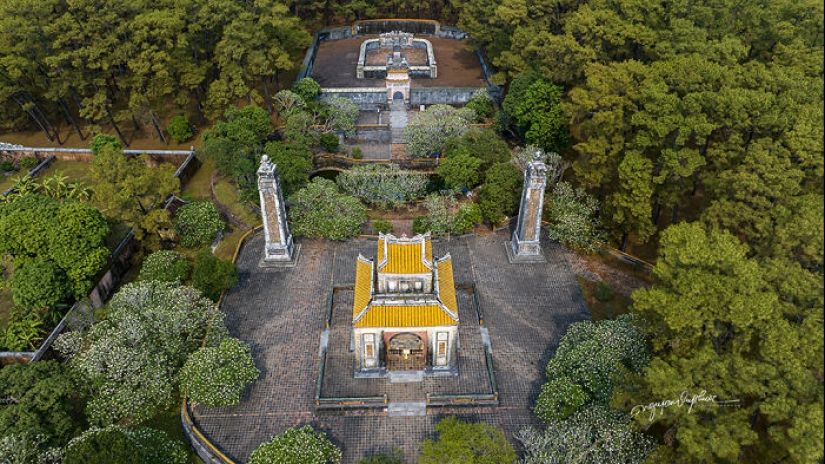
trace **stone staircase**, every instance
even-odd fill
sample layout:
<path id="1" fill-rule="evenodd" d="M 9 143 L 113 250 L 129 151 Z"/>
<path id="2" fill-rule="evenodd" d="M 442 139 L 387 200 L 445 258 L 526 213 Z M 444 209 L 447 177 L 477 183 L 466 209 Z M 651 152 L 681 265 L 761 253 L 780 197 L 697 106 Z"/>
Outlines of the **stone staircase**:
<path id="1" fill-rule="evenodd" d="M 404 133 L 404 128 L 407 124 L 407 110 L 406 105 L 402 102 L 395 102 L 390 105 L 391 110 L 390 115 L 390 125 L 392 134 L 391 143 L 394 144 L 405 144 Z"/>

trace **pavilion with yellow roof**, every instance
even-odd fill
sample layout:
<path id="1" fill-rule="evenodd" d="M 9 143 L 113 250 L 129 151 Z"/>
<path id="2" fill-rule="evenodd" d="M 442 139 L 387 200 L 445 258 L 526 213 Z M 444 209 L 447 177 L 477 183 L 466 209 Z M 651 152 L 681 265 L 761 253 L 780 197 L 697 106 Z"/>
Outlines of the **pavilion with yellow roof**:
<path id="1" fill-rule="evenodd" d="M 434 261 L 432 254 L 432 245 L 429 234 L 415 236 L 411 238 L 380 234 L 378 242 L 376 259 L 372 260 L 359 255 L 357 262 L 353 314 L 353 344 L 356 355 L 356 376 L 372 376 L 400 370 L 423 371 L 428 374 L 457 373 L 458 309 L 450 254 Z"/>

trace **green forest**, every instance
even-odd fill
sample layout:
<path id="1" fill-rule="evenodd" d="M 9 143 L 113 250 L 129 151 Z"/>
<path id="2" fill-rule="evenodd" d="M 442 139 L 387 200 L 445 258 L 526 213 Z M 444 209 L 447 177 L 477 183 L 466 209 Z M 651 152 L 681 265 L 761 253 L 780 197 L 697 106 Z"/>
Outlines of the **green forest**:
<path id="1" fill-rule="evenodd" d="M 664 415 L 651 425 L 643 413 L 635 421 L 659 446 L 644 447 L 648 462 L 801 463 L 822 462 L 824 391 L 823 295 L 825 124 L 825 7 L 821 0 L 672 0 L 448 0 L 424 3 L 405 0 L 280 1 L 274 0 L 19 0 L 0 3 L 0 132 L 39 130 L 50 141 L 61 143 L 59 127 L 70 126 L 82 140 L 110 129 L 126 148 L 125 126 L 166 142 L 166 122 L 183 113 L 200 128 L 229 126 L 218 119 L 252 103 L 274 114 L 279 106 L 274 95 L 290 87 L 315 30 L 363 19 L 395 17 L 433 19 L 465 29 L 496 71 L 493 81 L 506 89 L 499 131 L 511 146 L 534 143 L 559 152 L 559 165 L 570 165 L 563 179 L 597 200 L 598 219 L 609 242 L 619 248 L 652 242 L 655 264 L 651 286 L 634 292 L 631 310 L 644 334 L 651 358 L 647 367 L 623 370 L 597 406 L 629 411 L 636 405 L 677 398 L 682 391 L 703 391 L 738 402 L 732 408 L 700 408 L 687 415 Z M 454 166 L 456 186 L 477 183 L 479 161 L 467 176 Z M 272 156 L 290 156 L 287 149 L 272 144 Z M 549 430 L 559 426 L 555 415 Z"/>

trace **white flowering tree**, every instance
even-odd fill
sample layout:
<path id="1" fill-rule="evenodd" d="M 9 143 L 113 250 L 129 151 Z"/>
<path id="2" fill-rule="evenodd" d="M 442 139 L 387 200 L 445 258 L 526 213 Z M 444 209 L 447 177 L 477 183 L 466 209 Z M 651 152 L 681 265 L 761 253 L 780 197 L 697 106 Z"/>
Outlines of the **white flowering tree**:
<path id="1" fill-rule="evenodd" d="M 605 241 L 605 235 L 601 228 L 596 214 L 599 209 L 598 201 L 581 189 L 574 189 L 568 182 L 559 182 L 555 186 L 547 202 L 548 234 L 551 239 L 556 240 L 570 248 L 586 251 L 595 251 L 599 244 Z"/>
<path id="2" fill-rule="evenodd" d="M 341 190 L 346 193 L 369 203 L 390 207 L 395 204 L 417 200 L 424 195 L 428 180 L 425 174 L 402 169 L 391 163 L 389 166 L 379 165 L 370 165 L 356 166 L 338 175 L 336 181 Z"/>
<path id="3" fill-rule="evenodd" d="M 217 347 L 204 347 L 190 355 L 179 374 L 181 392 L 185 393 L 190 403 L 203 405 L 207 407 L 225 406 L 238 404 L 243 390 L 249 383 L 254 382 L 261 372 L 255 367 L 250 348 L 246 343 L 234 338 L 224 338 Z"/>
<path id="4" fill-rule="evenodd" d="M 423 112 L 419 112 L 416 116 L 404 129 L 404 134 L 409 154 L 414 158 L 426 157 L 434 153 L 442 152 L 448 139 L 460 136 L 466 132 L 469 126 L 476 118 L 474 111 L 468 108 L 457 109 L 447 105 L 437 104 L 429 107 Z"/>
<path id="5" fill-rule="evenodd" d="M 359 110 L 355 104 L 350 100 L 342 97 L 333 96 L 326 98 L 325 102 L 328 106 L 328 114 L 325 120 L 325 131 L 334 131 L 339 130 L 344 132 L 348 138 L 355 134 L 355 126 L 358 118 Z"/>
<path id="6" fill-rule="evenodd" d="M 289 215 L 292 221 L 292 230 L 295 235 L 310 237 L 324 237 L 336 240 L 342 240 L 357 235 L 361 229 L 361 224 L 367 220 L 366 208 L 361 204 L 357 198 L 339 193 L 335 183 L 327 179 L 317 177 L 303 189 L 290 196 L 288 200 L 289 210 Z"/>
<path id="7" fill-rule="evenodd" d="M 179 208 L 176 213 L 177 225 L 181 245 L 185 247 L 195 247 L 209 244 L 213 241 L 220 231 L 224 229 L 225 223 L 221 218 L 220 214 L 214 204 L 210 201 L 204 201 L 189 203 Z"/>
<path id="8" fill-rule="evenodd" d="M 342 456 L 341 451 L 327 439 L 326 434 L 322 432 L 316 432 L 309 424 L 298 429 L 292 428 L 273 438 L 269 443 L 263 444 L 251 454 L 247 464 L 337 464 L 341 462 Z"/>
<path id="9" fill-rule="evenodd" d="M 545 430 L 541 431 L 531 428 L 521 430 L 516 437 L 523 444 L 525 456 L 522 464 L 596 464 L 613 463 L 634 464 L 643 462 L 655 446 L 654 441 L 644 434 L 634 431 L 626 414 L 611 410 L 602 404 L 578 411 L 566 419 L 549 422 Z"/>
<path id="10" fill-rule="evenodd" d="M 551 380 L 543 386 L 534 411 L 538 417 L 546 422 L 565 418 L 585 405 L 607 405 L 613 393 L 613 379 L 626 369 L 634 373 L 639 373 L 650 362 L 650 356 L 646 348 L 644 332 L 635 325 L 633 316 L 623 315 L 615 320 L 605 320 L 597 322 L 585 321 L 571 324 L 561 341 L 554 356 L 547 364 L 547 378 Z"/>
<path id="11" fill-rule="evenodd" d="M 123 421 L 139 422 L 152 417 L 159 409 L 170 405 L 174 398 L 176 372 L 180 369 L 189 354 L 201 345 L 211 323 L 217 326 L 210 333 L 219 338 L 224 331 L 222 315 L 210 300 L 193 288 L 164 282 L 148 281 L 126 285 L 113 297 L 107 308 L 106 319 L 92 326 L 81 342 L 80 350 L 72 362 L 91 382 L 95 390 L 86 407 L 90 422 L 107 425 Z"/>

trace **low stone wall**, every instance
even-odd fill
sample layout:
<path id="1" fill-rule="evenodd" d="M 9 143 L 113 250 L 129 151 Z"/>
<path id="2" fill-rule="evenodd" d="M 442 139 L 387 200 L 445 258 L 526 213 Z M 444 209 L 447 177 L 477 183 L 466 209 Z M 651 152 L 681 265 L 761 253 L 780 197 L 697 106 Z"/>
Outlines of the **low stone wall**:
<path id="1" fill-rule="evenodd" d="M 374 20 L 355 21 L 352 26 L 352 35 L 367 34 L 376 34 L 394 31 L 398 31 L 415 34 L 426 34 L 438 36 L 441 26 L 439 22 L 432 20 L 400 19 L 378 19 Z"/>
<path id="2" fill-rule="evenodd" d="M 0 151 L 0 155 L 11 158 L 15 158 L 21 156 L 34 156 L 41 160 L 47 159 L 52 156 L 59 160 L 69 161 L 90 162 L 94 159 L 91 149 L 56 148 L 42 147 L 3 147 Z M 143 154 L 147 154 L 151 162 L 157 163 L 162 162 L 167 162 L 179 166 L 185 162 L 188 156 L 194 152 L 194 146 L 188 150 L 123 150 L 123 153 L 128 156 L 138 156 Z"/>
<path id="3" fill-rule="evenodd" d="M 355 105 L 368 105 L 383 104 L 387 103 L 387 90 L 384 88 L 323 88 L 320 97 L 322 101 L 330 97 L 335 96 L 350 99 Z"/>
<path id="4" fill-rule="evenodd" d="M 417 105 L 448 104 L 464 104 L 479 90 L 483 90 L 483 87 L 477 88 L 454 88 L 448 87 L 418 88 L 410 88 L 410 104 L 414 106 Z"/>
<path id="5" fill-rule="evenodd" d="M 437 36 L 441 38 L 446 38 L 458 40 L 462 40 L 468 38 L 468 34 L 460 28 L 453 26 L 442 26 Z"/>

